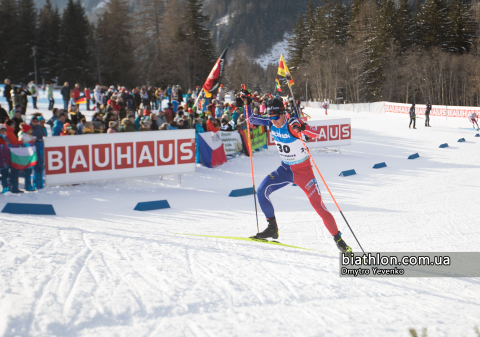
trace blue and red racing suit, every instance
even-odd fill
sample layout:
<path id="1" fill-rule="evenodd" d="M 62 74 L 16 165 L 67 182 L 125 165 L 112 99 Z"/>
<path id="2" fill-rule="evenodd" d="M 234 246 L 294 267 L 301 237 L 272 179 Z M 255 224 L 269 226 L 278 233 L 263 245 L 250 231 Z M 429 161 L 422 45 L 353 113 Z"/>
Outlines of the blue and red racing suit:
<path id="1" fill-rule="evenodd" d="M 299 186 L 305 193 L 314 209 L 322 219 L 326 227 L 333 236 L 339 233 L 338 228 L 332 215 L 327 209 L 323 203 L 320 191 L 312 169 L 308 154 L 305 149 L 302 142 L 299 138 L 303 134 L 312 138 L 317 138 L 320 133 L 305 124 L 305 130 L 298 133 L 289 125 L 288 121 L 290 117 L 287 113 L 284 124 L 279 128 L 275 127 L 268 118 L 252 114 L 250 107 L 244 110 L 249 118 L 250 124 L 256 125 L 271 126 L 271 133 L 275 142 L 282 161 L 281 165 L 264 179 L 260 185 L 257 192 L 258 198 L 261 208 L 267 219 L 275 216 L 274 209 L 270 199 L 270 194 L 279 189 L 293 183 Z"/>

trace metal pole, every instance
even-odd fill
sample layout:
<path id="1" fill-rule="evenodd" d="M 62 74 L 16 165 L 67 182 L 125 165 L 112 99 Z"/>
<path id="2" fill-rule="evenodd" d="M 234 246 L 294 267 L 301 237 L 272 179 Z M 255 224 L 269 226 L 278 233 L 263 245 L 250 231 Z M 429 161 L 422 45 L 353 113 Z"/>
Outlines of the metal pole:
<path id="1" fill-rule="evenodd" d="M 344 103 L 348 103 L 348 58 L 347 56 L 346 63 L 346 80 L 347 78 L 346 83 L 346 98 L 344 102 Z"/>
<path id="2" fill-rule="evenodd" d="M 37 71 L 36 60 L 36 46 L 33 46 L 32 49 L 33 52 L 32 52 L 34 59 L 34 64 L 35 80 L 35 84 L 38 85 Z"/>

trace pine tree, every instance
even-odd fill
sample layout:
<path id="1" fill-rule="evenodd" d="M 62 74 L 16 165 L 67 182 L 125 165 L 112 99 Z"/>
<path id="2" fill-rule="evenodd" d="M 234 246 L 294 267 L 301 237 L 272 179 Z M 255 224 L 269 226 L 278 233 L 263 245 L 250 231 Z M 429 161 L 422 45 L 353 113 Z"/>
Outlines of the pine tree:
<path id="1" fill-rule="evenodd" d="M 429 48 L 437 46 L 441 47 L 445 47 L 448 24 L 448 10 L 446 0 L 426 0 L 422 7 L 419 17 L 419 44 L 428 49 Z"/>
<path id="2" fill-rule="evenodd" d="M 18 30 L 17 41 L 14 42 L 17 44 L 16 56 L 18 60 L 17 66 L 19 75 L 21 80 L 26 83 L 31 79 L 34 79 L 34 75 L 29 75 L 34 72 L 34 60 L 31 56 L 33 51 L 32 49 L 36 44 L 36 34 L 37 14 L 33 0 L 18 0 L 18 26 L 14 28 Z"/>
<path id="3" fill-rule="evenodd" d="M 62 16 L 61 23 L 60 48 L 59 69 L 60 82 L 66 81 L 75 82 L 83 82 L 90 78 L 89 59 L 89 53 L 87 41 L 88 35 L 90 34 L 88 21 L 83 8 L 79 0 L 76 2 L 69 0 L 67 6 L 64 11 Z"/>
<path id="4" fill-rule="evenodd" d="M 317 18 L 317 13 L 318 9 L 315 9 L 313 2 L 313 0 L 310 0 L 309 5 L 308 3 L 307 10 L 305 16 L 305 35 L 307 39 L 307 42 L 308 46 L 312 46 L 316 41 Z M 319 8 L 321 7 L 320 5 Z"/>
<path id="5" fill-rule="evenodd" d="M 349 26 L 350 16 L 349 9 L 346 5 L 339 1 L 336 1 L 331 13 L 330 18 L 332 22 L 333 33 L 332 37 L 332 41 L 336 44 L 345 45 L 349 37 L 348 33 L 349 31 Z"/>
<path id="6" fill-rule="evenodd" d="M 215 55 L 215 51 L 209 30 L 205 28 L 205 24 L 208 20 L 207 16 L 203 15 L 203 0 L 187 0 L 185 8 L 186 10 L 184 22 L 182 24 L 182 33 L 184 34 L 185 40 L 197 46 L 197 52 L 201 57 L 198 63 L 199 67 L 194 72 L 195 81 L 201 82 L 205 80 L 214 64 L 216 60 Z"/>
<path id="7" fill-rule="evenodd" d="M 105 11 L 100 17 L 96 31 L 96 35 L 100 42 L 100 66 L 102 70 L 101 77 L 104 83 L 111 84 L 131 85 L 134 84 L 132 79 L 133 55 L 133 50 L 130 42 L 131 40 L 130 31 L 131 29 L 129 11 L 126 1 L 122 0 L 110 0 L 105 7 Z"/>
<path id="8" fill-rule="evenodd" d="M 409 47 L 413 45 L 415 41 L 413 36 L 414 30 L 414 23 L 413 19 L 412 14 L 408 6 L 409 0 L 401 0 L 399 6 L 396 10 L 396 19 L 394 23 L 394 40 L 399 44 L 401 52 L 405 52 Z"/>
<path id="9" fill-rule="evenodd" d="M 168 64 L 162 62 L 164 54 L 163 50 L 166 42 L 162 33 L 168 35 L 168 27 L 164 27 L 165 3 L 163 0 L 141 0 L 138 5 L 135 15 L 135 24 L 133 28 L 133 34 L 136 38 L 132 41 L 135 54 L 142 57 L 143 62 L 135 62 L 136 71 L 144 83 L 166 86 L 168 84 L 164 75 L 168 72 Z"/>
<path id="10" fill-rule="evenodd" d="M 189 35 L 191 39 L 199 43 L 200 48 L 199 51 L 205 58 L 206 61 L 215 62 L 215 58 L 214 53 L 215 52 L 209 30 L 205 28 L 205 24 L 208 20 L 208 17 L 202 14 L 203 6 L 203 0 L 187 0 L 186 7 L 185 23 L 186 27 L 186 31 Z"/>
<path id="11" fill-rule="evenodd" d="M 288 63 L 291 69 L 294 69 L 301 65 L 303 61 L 303 53 L 307 43 L 307 39 L 305 34 L 305 30 L 304 21 L 302 14 L 299 14 L 298 18 L 297 23 L 293 31 L 293 36 L 289 40 L 288 51 L 289 59 Z"/>
<path id="12" fill-rule="evenodd" d="M 53 80 L 56 75 L 57 63 L 58 63 L 59 47 L 58 41 L 60 26 L 60 16 L 57 8 L 53 9 L 50 0 L 47 0 L 45 5 L 39 12 L 39 20 L 37 31 L 37 59 L 39 79 L 40 81 L 43 77 L 47 82 Z"/>
<path id="13" fill-rule="evenodd" d="M 18 46 L 18 17 L 17 4 L 15 0 L 1 0 L 0 3 L 0 79 L 9 78 L 13 81 L 18 80 L 17 53 L 16 51 Z"/>
<path id="14" fill-rule="evenodd" d="M 459 54 L 471 52 L 470 51 L 477 36 L 476 30 L 477 23 L 474 17 L 474 12 L 472 7 L 472 3 L 468 0 L 452 0 L 449 5 L 448 16 L 447 35 L 443 50 Z"/>

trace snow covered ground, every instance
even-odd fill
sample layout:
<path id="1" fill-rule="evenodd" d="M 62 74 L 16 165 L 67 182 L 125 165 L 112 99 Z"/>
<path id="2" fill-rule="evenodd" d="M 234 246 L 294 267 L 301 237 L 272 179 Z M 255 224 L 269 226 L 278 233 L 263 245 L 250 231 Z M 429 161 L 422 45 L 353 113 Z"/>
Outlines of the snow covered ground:
<path id="1" fill-rule="evenodd" d="M 170 232 L 236 236 L 250 236 L 256 232 L 253 197 L 228 198 L 231 189 L 251 187 L 249 157 L 239 157 L 214 170 L 198 166 L 195 174 L 183 176 L 180 185 L 176 176 L 125 180 L 46 188 L 38 192 L 20 195 L 6 194 L 0 197 L 0 208 L 7 202 L 48 203 L 54 206 L 57 216 L 23 216 L 0 213 L 0 336 L 409 336 L 408 328 L 428 328 L 428 336 L 475 336 L 474 327 L 480 325 L 480 280 L 472 278 L 338 278 L 338 248 L 299 187 L 288 186 L 272 194 L 280 229 L 280 242 L 327 252 L 319 253 L 248 242 L 174 235 Z M 313 156 L 362 245 L 367 251 L 430 252 L 478 252 L 480 237 L 478 201 L 480 140 L 471 129 L 466 119 L 433 117 L 430 129 L 422 126 L 423 119 L 418 119 L 418 130 L 408 129 L 408 115 L 330 111 L 328 118 L 352 117 L 352 145 L 335 152 L 312 151 Z M 280 164 L 278 154 L 272 150 L 254 155 L 256 185 Z M 324 187 L 320 185 L 327 207 L 334 215 L 347 243 L 359 249 Z M 132 211 L 137 202 L 168 199 L 172 209 L 145 212 Z M 339 177 L 340 170 L 356 169 L 356 176 Z M 325 117 L 320 109 L 307 111 L 316 118 Z M 372 165 L 386 161 L 387 168 L 373 170 Z M 420 158 L 407 161 L 408 155 L 419 152 Z M 446 141 L 451 146 L 443 150 L 437 147 Z M 265 219 L 260 215 L 261 230 L 265 227 Z M 466 143 L 456 143 L 463 136 Z"/>

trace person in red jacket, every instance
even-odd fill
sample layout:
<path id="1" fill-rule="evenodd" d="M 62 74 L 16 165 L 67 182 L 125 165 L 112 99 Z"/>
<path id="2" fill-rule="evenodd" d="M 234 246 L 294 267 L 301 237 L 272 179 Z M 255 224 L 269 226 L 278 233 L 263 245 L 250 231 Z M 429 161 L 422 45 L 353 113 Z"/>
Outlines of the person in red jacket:
<path id="1" fill-rule="evenodd" d="M 13 145 L 19 144 L 23 144 L 23 142 L 18 140 L 17 136 L 15 134 L 15 123 L 13 120 L 8 120 L 5 124 L 6 130 L 7 130 L 6 135 L 7 139 L 11 142 L 9 143 Z"/>
<path id="2" fill-rule="evenodd" d="M 72 91 L 72 97 L 73 101 L 77 101 L 75 100 L 80 97 L 81 93 L 80 89 L 80 85 L 77 83 Z M 79 108 L 79 105 L 77 104 L 75 105 Z M 79 109 L 77 110 L 79 111 Z"/>
<path id="3" fill-rule="evenodd" d="M 90 89 L 87 87 L 85 87 L 84 92 L 84 97 L 86 98 L 87 110 L 88 111 L 90 111 L 90 102 L 91 98 Z"/>
<path id="4" fill-rule="evenodd" d="M 220 128 L 216 125 L 215 120 L 213 117 L 214 116 L 209 116 L 209 117 L 206 123 L 207 128 L 207 132 L 209 131 L 218 132 Z"/>

